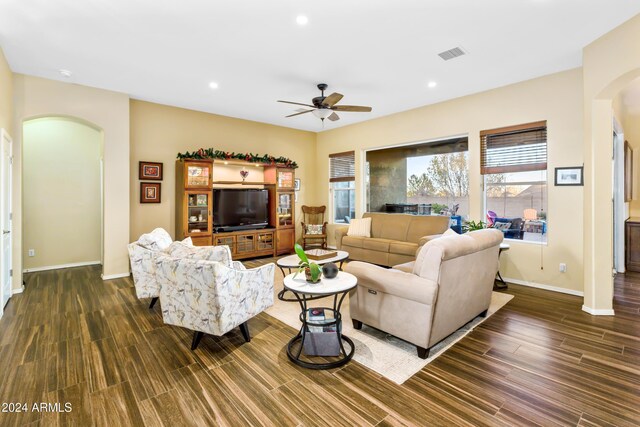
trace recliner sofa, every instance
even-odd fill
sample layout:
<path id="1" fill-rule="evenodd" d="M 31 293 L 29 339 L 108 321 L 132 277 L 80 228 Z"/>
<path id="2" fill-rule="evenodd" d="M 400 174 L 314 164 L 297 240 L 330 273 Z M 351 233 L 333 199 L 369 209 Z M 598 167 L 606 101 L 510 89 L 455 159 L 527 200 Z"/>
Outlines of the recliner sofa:
<path id="1" fill-rule="evenodd" d="M 359 329 L 365 324 L 384 331 L 416 345 L 419 358 L 427 358 L 430 348 L 479 315 L 486 315 L 491 301 L 493 285 L 498 268 L 499 246 L 503 239 L 503 233 L 494 229 L 484 229 L 461 235 L 446 236 L 429 241 L 421 249 L 415 262 L 408 263 L 389 269 L 363 262 L 349 262 L 344 270 L 355 275 L 358 280 L 357 287 L 349 293 L 350 313 L 354 328 Z"/>

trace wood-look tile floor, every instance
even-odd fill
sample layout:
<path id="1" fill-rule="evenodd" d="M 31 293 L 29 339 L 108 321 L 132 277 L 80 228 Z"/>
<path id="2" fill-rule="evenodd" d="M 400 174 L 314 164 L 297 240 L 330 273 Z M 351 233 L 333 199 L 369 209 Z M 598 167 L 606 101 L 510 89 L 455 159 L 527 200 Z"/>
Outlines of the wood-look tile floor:
<path id="1" fill-rule="evenodd" d="M 582 298 L 510 285 L 508 292 L 516 296 L 509 304 L 400 387 L 355 362 L 333 371 L 310 371 L 290 364 L 283 349 L 295 330 L 263 313 L 249 322 L 253 340 L 246 344 L 237 330 L 221 338 L 205 337 L 196 352 L 189 350 L 191 331 L 163 325 L 158 305 L 150 311 L 146 302 L 137 301 L 130 278 L 102 282 L 97 267 L 86 267 L 28 274 L 26 291 L 12 298 L 0 323 L 0 402 L 11 403 L 71 403 L 71 413 L 40 412 L 0 413 L 0 425 L 169 425 L 274 425 L 371 425 L 388 426 L 411 425 L 640 425 L 640 274 L 616 278 L 615 317 L 593 317 L 581 311 Z"/>

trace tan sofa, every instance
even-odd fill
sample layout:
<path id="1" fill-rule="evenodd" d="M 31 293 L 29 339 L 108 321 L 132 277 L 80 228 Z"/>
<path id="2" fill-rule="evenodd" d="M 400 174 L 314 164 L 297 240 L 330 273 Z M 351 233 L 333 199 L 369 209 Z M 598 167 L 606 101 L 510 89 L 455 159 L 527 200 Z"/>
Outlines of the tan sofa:
<path id="1" fill-rule="evenodd" d="M 364 213 L 363 218 L 372 218 L 371 237 L 361 237 L 347 236 L 348 227 L 343 227 L 336 229 L 335 233 L 337 249 L 349 252 L 350 260 L 362 261 L 385 266 L 390 266 L 415 260 L 418 249 L 431 239 L 438 237 L 449 228 L 449 218 L 444 216 L 422 216 L 403 214 L 373 213 Z"/>
<path id="2" fill-rule="evenodd" d="M 485 315 L 490 304 L 494 280 L 498 269 L 499 246 L 503 239 L 503 233 L 495 229 L 485 229 L 462 235 L 441 237 L 425 244 L 415 261 L 389 269 L 362 262 L 349 262 L 344 271 L 354 274 L 358 280 L 357 287 L 350 292 L 350 312 L 354 328 L 360 329 L 363 323 L 391 334 L 416 345 L 420 357 L 427 358 L 431 347 L 479 315 Z"/>

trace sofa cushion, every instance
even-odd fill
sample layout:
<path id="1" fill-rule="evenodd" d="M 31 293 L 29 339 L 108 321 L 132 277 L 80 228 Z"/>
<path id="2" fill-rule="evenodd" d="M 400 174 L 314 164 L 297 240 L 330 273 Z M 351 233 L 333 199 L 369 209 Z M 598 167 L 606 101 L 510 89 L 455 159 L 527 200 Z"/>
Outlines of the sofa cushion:
<path id="1" fill-rule="evenodd" d="M 391 241 L 389 248 L 389 252 L 399 254 L 411 256 L 415 256 L 418 247 L 417 243 L 407 242 Z"/>
<path id="2" fill-rule="evenodd" d="M 361 219 L 352 219 L 349 225 L 347 233 L 348 236 L 361 237 L 371 237 L 371 222 L 372 224 L 371 218 L 363 218 Z"/>
<path id="3" fill-rule="evenodd" d="M 412 216 L 406 233 L 406 237 L 401 240 L 417 243 L 421 237 L 426 236 L 440 234 L 444 233 L 449 227 L 450 218 L 446 216 L 437 216 Z"/>
<path id="4" fill-rule="evenodd" d="M 415 261 L 405 263 L 392 266 L 392 269 L 403 271 L 409 273 L 413 273 L 413 269 L 414 267 Z"/>
<path id="5" fill-rule="evenodd" d="M 393 241 L 388 239 L 376 238 L 367 238 L 363 240 L 363 248 L 380 252 L 389 252 L 390 245 Z"/>
<path id="6" fill-rule="evenodd" d="M 357 248 L 361 248 L 363 247 L 363 243 L 366 238 L 365 237 L 349 236 L 347 235 L 342 238 L 342 246 L 348 246 Z"/>
<path id="7" fill-rule="evenodd" d="M 173 240 L 166 230 L 161 228 L 157 228 L 149 233 L 141 235 L 137 243 L 141 246 L 147 249 L 154 251 L 161 251 L 167 249 Z"/>

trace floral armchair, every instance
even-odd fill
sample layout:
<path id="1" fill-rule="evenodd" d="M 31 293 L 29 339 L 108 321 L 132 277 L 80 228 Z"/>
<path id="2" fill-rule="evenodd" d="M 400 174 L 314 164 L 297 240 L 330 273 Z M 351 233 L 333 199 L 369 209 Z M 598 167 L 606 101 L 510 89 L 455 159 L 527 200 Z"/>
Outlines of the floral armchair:
<path id="1" fill-rule="evenodd" d="M 195 331 L 191 347 L 194 351 L 205 333 L 220 336 L 239 326 L 246 342 L 251 341 L 247 321 L 272 305 L 274 301 L 274 281 L 275 265 L 271 263 L 254 269 L 235 268 L 220 262 L 182 258 L 159 257 L 157 273 L 159 279 L 163 284 L 160 290 L 160 298 L 164 323 L 184 327 Z"/>
<path id="2" fill-rule="evenodd" d="M 149 308 L 153 308 L 160 295 L 161 284 L 156 275 L 158 261 L 160 257 L 167 256 L 180 258 L 203 259 L 221 262 L 228 266 L 240 269 L 244 268 L 240 262 L 232 261 L 230 249 L 226 246 L 194 247 L 190 238 L 174 242 L 169 234 L 163 228 L 156 228 L 151 232 L 143 235 L 135 242 L 128 245 L 128 249 L 136 294 L 139 299 L 152 298 Z"/>

